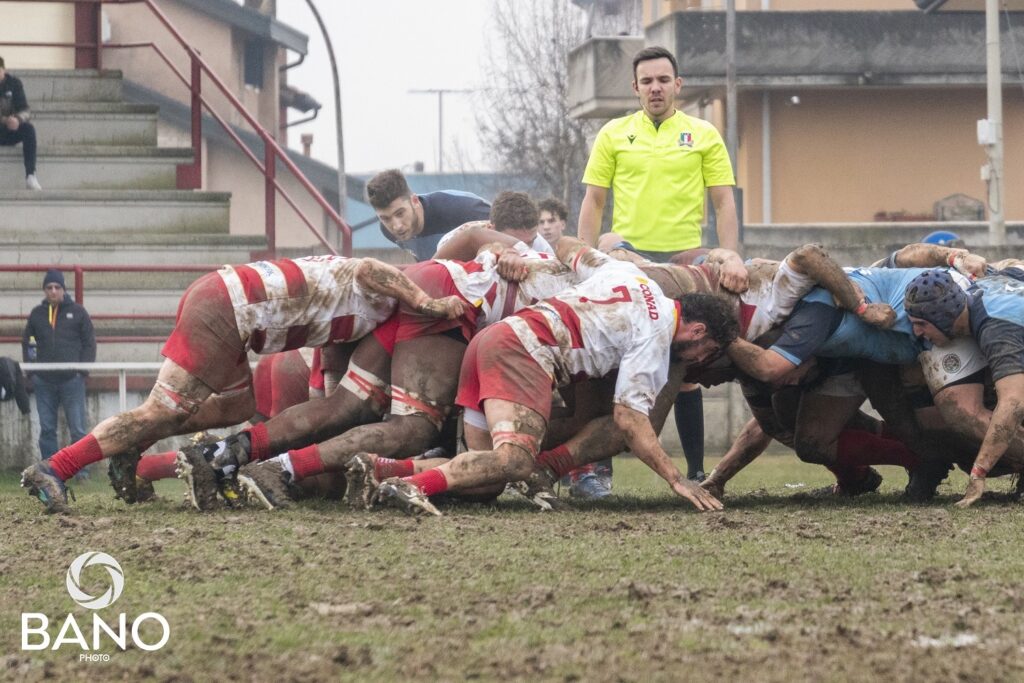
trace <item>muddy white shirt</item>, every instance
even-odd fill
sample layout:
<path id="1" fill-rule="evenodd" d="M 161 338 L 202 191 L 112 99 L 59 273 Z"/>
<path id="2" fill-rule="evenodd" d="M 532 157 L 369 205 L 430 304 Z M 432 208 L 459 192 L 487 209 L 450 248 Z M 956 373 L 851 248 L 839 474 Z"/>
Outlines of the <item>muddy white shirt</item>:
<path id="1" fill-rule="evenodd" d="M 618 368 L 614 402 L 648 415 L 657 395 L 667 382 L 672 339 L 680 319 L 677 301 L 664 296 L 660 287 L 633 264 L 615 260 L 595 250 L 582 250 L 572 266 L 582 280 L 576 286 L 546 299 L 503 321 L 511 327 L 521 342 L 559 386 L 584 378 L 600 378 Z"/>
<path id="2" fill-rule="evenodd" d="M 270 353 L 333 342 L 342 342 L 359 339 L 373 330 L 395 310 L 396 300 L 362 288 L 356 281 L 355 272 L 361 260 L 335 256 L 313 256 L 297 259 L 263 261 L 237 266 L 226 266 L 218 271 L 228 289 L 240 335 L 247 347 L 258 353 Z"/>
<path id="3" fill-rule="evenodd" d="M 753 341 L 779 324 L 791 315 L 796 304 L 818 284 L 809 276 L 798 272 L 789 265 L 788 259 L 784 259 L 779 265 L 773 278 L 764 278 L 740 295 L 739 319 L 741 336 L 748 341 Z"/>
<path id="4" fill-rule="evenodd" d="M 538 253 L 519 241 L 514 248 L 525 260 L 533 264 L 533 271 L 523 282 L 515 283 L 505 280 L 499 276 L 496 268 L 497 258 L 492 252 L 484 252 L 469 262 L 438 260 L 448 271 L 456 288 L 464 299 L 478 309 L 477 326 L 479 330 L 529 305 L 563 291 L 577 282 L 577 274 L 547 254 Z"/>

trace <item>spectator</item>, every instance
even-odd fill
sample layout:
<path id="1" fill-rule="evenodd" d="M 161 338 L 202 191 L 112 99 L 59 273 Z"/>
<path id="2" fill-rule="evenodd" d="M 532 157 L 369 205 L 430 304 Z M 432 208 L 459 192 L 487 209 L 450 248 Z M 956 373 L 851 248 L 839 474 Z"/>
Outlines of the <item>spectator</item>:
<path id="1" fill-rule="evenodd" d="M 36 161 L 37 145 L 35 127 L 29 122 L 30 112 L 29 107 L 23 86 L 20 80 L 6 71 L 4 60 L 0 56 L 0 146 L 13 146 L 19 144 L 23 144 L 23 154 L 26 177 L 26 188 L 32 190 L 41 190 L 42 188 L 36 176 Z"/>
<path id="2" fill-rule="evenodd" d="M 65 282 L 61 270 L 51 269 L 46 272 L 43 283 L 45 299 L 31 311 L 23 336 L 23 360 L 41 363 L 65 363 L 94 362 L 96 357 L 96 344 L 92 322 L 86 310 L 72 300 L 65 290 Z M 59 407 L 63 407 L 72 442 L 76 442 L 87 435 L 85 407 L 85 372 L 58 370 L 32 373 L 40 429 L 39 446 L 42 459 L 46 459 L 58 451 L 57 428 Z"/>
<path id="3" fill-rule="evenodd" d="M 566 204 L 557 198 L 550 197 L 539 202 L 538 207 L 540 212 L 539 231 L 542 237 L 553 246 L 561 238 L 565 230 L 568 211 Z"/>

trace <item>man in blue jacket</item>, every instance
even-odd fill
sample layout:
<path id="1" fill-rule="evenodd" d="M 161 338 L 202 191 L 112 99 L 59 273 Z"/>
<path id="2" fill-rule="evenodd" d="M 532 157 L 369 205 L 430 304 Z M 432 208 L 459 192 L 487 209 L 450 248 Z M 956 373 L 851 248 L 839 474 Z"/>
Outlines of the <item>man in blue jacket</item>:
<path id="1" fill-rule="evenodd" d="M 43 363 L 65 363 L 94 362 L 96 358 L 96 343 L 92 321 L 84 307 L 74 302 L 65 290 L 65 281 L 61 270 L 51 269 L 46 272 L 43 284 L 45 299 L 31 311 L 23 336 L 23 357 L 25 361 Z M 58 450 L 57 434 L 58 410 L 63 407 L 72 442 L 76 442 L 87 434 L 85 403 L 85 373 L 67 370 L 32 372 L 40 428 L 39 446 L 42 459 L 48 458 Z"/>

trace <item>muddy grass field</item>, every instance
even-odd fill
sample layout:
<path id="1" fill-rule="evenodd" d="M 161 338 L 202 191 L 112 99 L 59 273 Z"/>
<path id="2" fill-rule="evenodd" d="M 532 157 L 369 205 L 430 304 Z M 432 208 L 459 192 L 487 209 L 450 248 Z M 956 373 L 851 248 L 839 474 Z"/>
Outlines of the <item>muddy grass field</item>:
<path id="1" fill-rule="evenodd" d="M 324 501 L 282 513 L 231 511 L 202 515 L 183 509 L 177 481 L 160 486 L 163 501 L 130 509 L 112 498 L 101 476 L 79 489 L 75 517 L 46 517 L 8 474 L 0 481 L 0 679 L 234 681 L 535 679 L 585 681 L 1024 680 L 1024 507 L 992 500 L 965 512 L 950 508 L 966 481 L 960 474 L 944 484 L 934 505 L 908 506 L 897 498 L 906 476 L 890 468 L 881 493 L 846 501 L 801 500 L 801 493 L 826 482 L 824 471 L 786 456 L 764 457 L 733 483 L 724 514 L 692 513 L 634 459 L 617 463 L 614 499 L 561 514 L 542 514 L 504 498 L 493 506 L 448 508 L 443 519 L 412 518 L 395 511 L 356 514 Z M 160 651 L 118 650 L 105 635 L 100 648 L 109 661 L 81 662 L 82 646 L 69 642 L 56 651 L 24 652 L 21 648 L 21 612 L 49 614 L 51 646 L 70 611 L 92 645 L 92 612 L 73 603 L 64 582 L 72 559 L 89 550 L 108 552 L 124 568 L 125 588 L 117 603 L 98 612 L 108 622 L 158 611 L 171 626 L 170 640 Z M 82 588 L 97 596 L 111 584 L 104 570 L 93 566 L 83 573 Z M 160 632 L 151 620 L 139 631 L 144 642 L 155 643 Z M 1009 481 L 989 487 L 1008 491 Z"/>

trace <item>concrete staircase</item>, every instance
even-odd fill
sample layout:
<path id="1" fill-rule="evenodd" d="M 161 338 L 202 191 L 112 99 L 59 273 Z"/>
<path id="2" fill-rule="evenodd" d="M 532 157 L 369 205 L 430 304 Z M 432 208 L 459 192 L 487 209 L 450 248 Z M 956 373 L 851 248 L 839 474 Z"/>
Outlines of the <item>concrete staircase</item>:
<path id="1" fill-rule="evenodd" d="M 44 188 L 42 192 L 25 191 L 21 148 L 0 148 L 0 264 L 132 265 L 213 264 L 249 262 L 252 253 L 266 248 L 264 237 L 229 235 L 230 193 L 186 191 L 176 189 L 176 165 L 192 160 L 191 149 L 157 147 L 157 106 L 126 103 L 122 96 L 122 77 L 119 71 L 18 71 L 25 86 L 39 140 L 38 176 Z M 173 314 L 183 291 L 200 273 L 84 273 L 85 305 L 92 316 L 119 314 Z M 20 336 L 28 312 L 42 300 L 41 273 L 0 273 L 0 312 L 21 317 L 15 321 L 0 321 L 0 336 Z M 102 361 L 158 361 L 160 342 L 147 343 L 100 343 L 97 358 Z M 97 336 L 167 335 L 173 323 L 168 319 L 156 321 L 96 321 Z M 0 343 L 0 354 L 21 358 L 20 344 Z M 69 292 L 73 289 L 73 273 L 65 271 Z"/>

